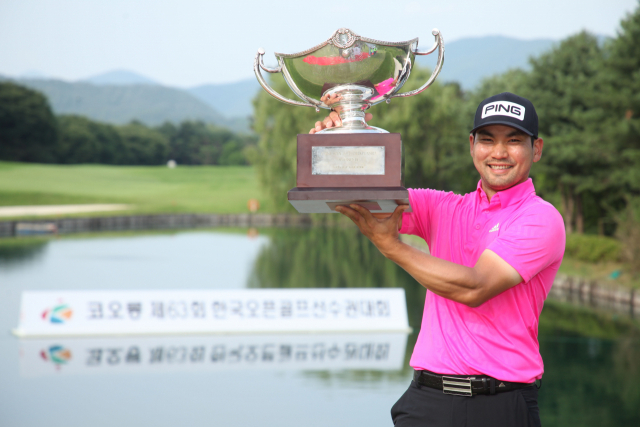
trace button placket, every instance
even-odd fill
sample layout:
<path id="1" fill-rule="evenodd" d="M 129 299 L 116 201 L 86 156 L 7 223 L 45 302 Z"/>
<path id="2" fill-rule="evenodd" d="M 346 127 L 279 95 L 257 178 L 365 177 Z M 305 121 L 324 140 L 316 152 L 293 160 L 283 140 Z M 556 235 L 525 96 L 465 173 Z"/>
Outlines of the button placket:
<path id="1" fill-rule="evenodd" d="M 474 219 L 475 223 L 473 227 L 474 231 L 473 234 L 476 235 L 482 227 L 482 223 L 486 220 L 486 210 L 488 207 L 488 201 L 484 195 L 485 194 L 481 194 L 480 198 L 480 202 L 476 208 L 476 215 Z"/>

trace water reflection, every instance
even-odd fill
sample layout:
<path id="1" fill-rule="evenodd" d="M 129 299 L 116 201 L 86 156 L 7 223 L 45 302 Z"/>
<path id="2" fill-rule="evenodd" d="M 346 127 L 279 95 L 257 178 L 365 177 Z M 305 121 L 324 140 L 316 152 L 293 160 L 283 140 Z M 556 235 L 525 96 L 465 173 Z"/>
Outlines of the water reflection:
<path id="1" fill-rule="evenodd" d="M 20 341 L 20 372 L 22 377 L 35 377 L 50 375 L 72 374 L 76 375 L 162 373 L 169 371 L 193 371 L 204 372 L 224 370 L 343 370 L 347 369 L 402 370 L 406 345 L 406 333 L 361 333 L 357 334 L 261 334 L 253 335 L 136 337 L 120 338 L 48 339 L 32 339 Z"/>
<path id="2" fill-rule="evenodd" d="M 2 242 L 0 242 L 0 266 L 6 269 L 26 263 L 32 262 L 43 256 L 48 240 L 36 238 L 28 238 L 26 239 L 6 239 Z"/>
<path id="3" fill-rule="evenodd" d="M 254 263 L 249 283 L 249 287 L 268 288 L 370 288 L 400 287 L 405 289 L 409 321 L 412 328 L 419 329 L 422 317 L 422 311 L 426 292 L 423 287 L 417 285 L 414 279 L 403 270 L 387 259 L 356 229 L 350 228 L 323 228 L 275 230 L 271 237 L 271 243 L 262 247 Z"/>
<path id="4" fill-rule="evenodd" d="M 541 341 L 541 350 L 545 363 L 545 374 L 539 400 L 543 425 L 562 426 L 572 425 L 587 426 L 637 426 L 640 421 L 639 405 L 640 401 L 640 346 L 637 339 L 627 338 L 616 341 L 582 338 L 567 339 L 562 337 L 545 337 Z"/>
<path id="5" fill-rule="evenodd" d="M 574 306 L 547 299 L 540 321 L 539 334 L 541 353 L 545 362 L 544 388 L 539 395 L 543 425 L 554 426 L 574 425 L 589 426 L 637 426 L 640 421 L 640 343 L 640 326 L 631 319 Z M 419 331 L 424 301 L 424 290 L 409 275 L 386 259 L 363 237 L 355 229 L 317 229 L 309 230 L 283 230 L 273 234 L 271 244 L 262 248 L 256 260 L 250 283 L 258 287 L 374 287 L 400 286 L 406 290 L 410 325 Z M 393 378 L 405 382 L 411 371 L 408 362 L 416 337 L 415 333 L 409 339 L 403 375 L 376 372 L 313 373 L 306 374 L 324 382 L 369 381 Z"/>
<path id="6" fill-rule="evenodd" d="M 6 334 L 0 337 L 0 403 L 0 425 L 39 426 L 63 419 L 66 426 L 96 425 L 220 425 L 303 426 L 349 425 L 390 426 L 389 409 L 409 383 L 411 372 L 408 362 L 417 334 L 409 335 L 404 352 L 389 352 L 389 365 L 358 363 L 354 365 L 310 365 L 314 344 L 317 358 L 324 347 L 324 357 L 336 342 L 341 354 L 384 355 L 383 342 L 361 333 L 340 343 L 332 336 L 253 336 L 159 337 L 96 340 L 20 341 Z M 354 229 L 316 229 L 302 230 L 260 230 L 260 238 L 252 239 L 243 233 L 188 232 L 171 235 L 53 240 L 9 269 L 0 262 L 0 323 L 5 332 L 16 325 L 21 290 L 57 289 L 236 289 L 248 286 L 256 288 L 397 287 L 405 288 L 410 324 L 417 331 L 421 321 L 425 291 L 406 273 L 383 257 Z M 634 320 L 547 300 L 539 325 L 540 345 L 546 368 L 540 397 L 541 415 L 544 426 L 640 426 L 640 329 Z M 293 361 L 281 369 L 259 368 L 269 366 L 258 346 L 291 347 Z M 306 343 L 306 362 L 295 362 L 295 347 Z M 134 361 L 139 356 L 141 370 L 127 371 L 127 356 Z M 104 375 L 67 375 L 76 361 L 81 373 L 100 372 Z M 206 363 L 193 369 L 190 360 L 201 357 Z M 100 366 L 85 366 L 100 353 Z M 390 349 L 403 348 L 404 342 L 392 341 Z M 233 358 L 244 361 L 232 367 Z"/>

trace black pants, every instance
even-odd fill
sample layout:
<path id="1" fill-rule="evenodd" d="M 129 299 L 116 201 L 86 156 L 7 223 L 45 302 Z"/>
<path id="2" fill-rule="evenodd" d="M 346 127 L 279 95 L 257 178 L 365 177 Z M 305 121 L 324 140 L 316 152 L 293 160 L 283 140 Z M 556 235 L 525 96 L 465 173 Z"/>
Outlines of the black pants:
<path id="1" fill-rule="evenodd" d="M 408 389 L 394 405 L 391 410 L 391 416 L 396 427 L 490 427 L 540 427 L 539 409 L 537 403 L 538 389 L 534 386 L 493 395 L 477 395 L 470 397 L 448 395 L 439 390 L 419 385 L 412 381 Z"/>

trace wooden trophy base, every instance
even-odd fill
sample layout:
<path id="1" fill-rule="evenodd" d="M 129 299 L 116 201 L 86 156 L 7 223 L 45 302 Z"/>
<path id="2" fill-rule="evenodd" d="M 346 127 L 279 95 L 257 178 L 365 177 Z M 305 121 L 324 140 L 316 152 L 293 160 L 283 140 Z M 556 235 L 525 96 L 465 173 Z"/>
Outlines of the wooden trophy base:
<path id="1" fill-rule="evenodd" d="M 398 133 L 375 134 L 348 134 L 299 134 L 297 142 L 297 186 L 288 192 L 288 200 L 299 213 L 333 213 L 338 206 L 356 203 L 375 213 L 389 213 L 394 211 L 398 205 L 409 205 L 408 192 L 403 186 L 402 163 L 402 143 Z"/>

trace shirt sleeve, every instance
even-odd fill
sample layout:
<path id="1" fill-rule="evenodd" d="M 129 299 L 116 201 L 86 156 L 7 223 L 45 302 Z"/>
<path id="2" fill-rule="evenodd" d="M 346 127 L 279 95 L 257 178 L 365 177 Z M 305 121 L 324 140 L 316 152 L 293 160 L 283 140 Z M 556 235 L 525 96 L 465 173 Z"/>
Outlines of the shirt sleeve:
<path id="1" fill-rule="evenodd" d="M 417 231 L 416 226 L 413 219 L 414 212 L 404 212 L 402 216 L 402 220 L 401 227 L 399 231 L 400 234 L 416 235 Z"/>
<path id="2" fill-rule="evenodd" d="M 418 203 L 424 198 L 416 198 L 415 195 L 425 190 L 408 188 L 409 197 L 409 201 L 413 212 L 404 212 L 402 216 L 402 224 L 399 233 L 402 234 L 415 235 L 424 238 L 420 225 L 420 221 L 413 220 L 414 218 L 425 217 L 428 213 L 428 207 L 423 203 Z"/>
<path id="3" fill-rule="evenodd" d="M 409 195 L 409 201 L 413 212 L 403 213 L 402 220 L 402 225 L 399 231 L 400 234 L 409 234 L 419 236 L 429 243 L 430 239 L 431 222 L 433 210 L 446 198 L 454 194 L 441 191 L 428 189 L 408 189 Z"/>
<path id="4" fill-rule="evenodd" d="M 515 269 L 522 276 L 524 283 L 528 282 L 541 271 L 556 261 L 560 261 L 564 254 L 566 238 L 563 219 L 557 210 L 551 205 L 546 203 L 529 209 L 506 226 L 504 230 L 500 230 L 500 234 L 487 248 L 495 253 Z"/>

